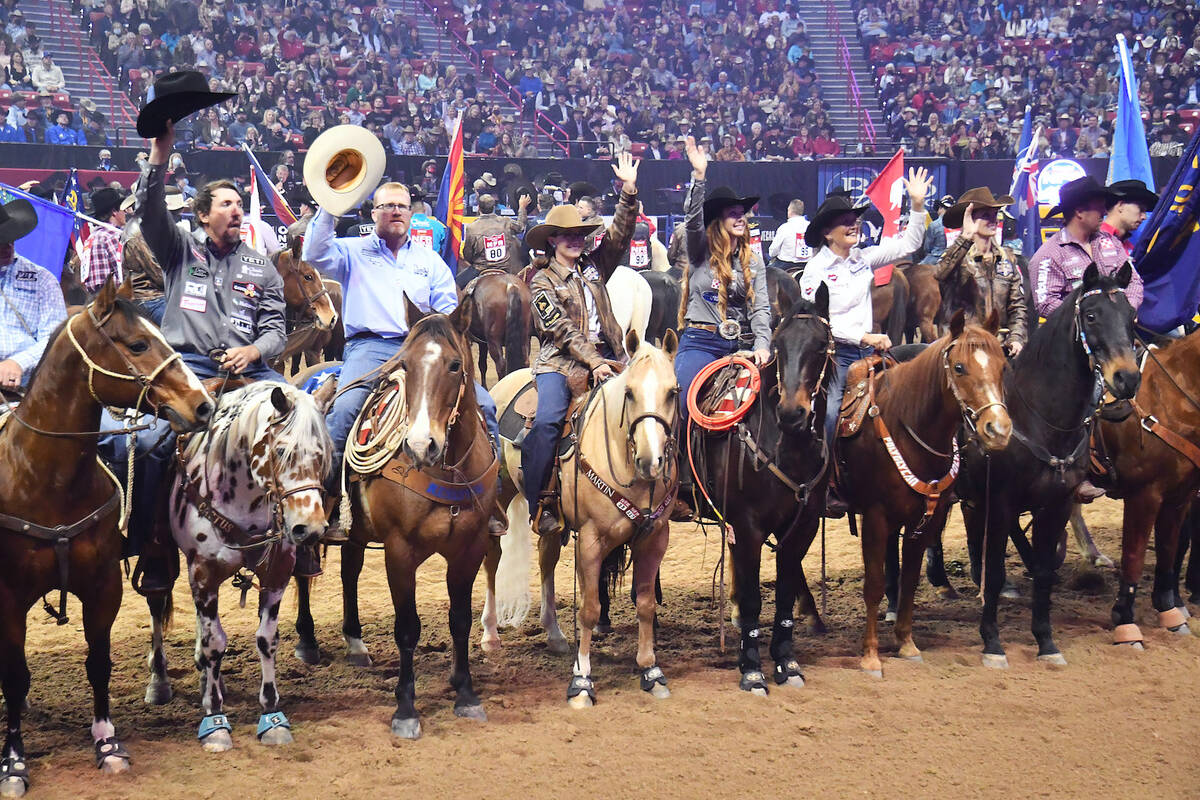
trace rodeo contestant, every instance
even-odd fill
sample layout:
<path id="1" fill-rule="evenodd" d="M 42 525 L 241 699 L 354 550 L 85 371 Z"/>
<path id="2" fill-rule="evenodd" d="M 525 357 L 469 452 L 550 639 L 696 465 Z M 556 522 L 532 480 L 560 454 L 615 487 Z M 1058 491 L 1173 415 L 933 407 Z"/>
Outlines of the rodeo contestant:
<path id="1" fill-rule="evenodd" d="M 305 182 L 319 208 L 304 236 L 302 258 L 344 285 L 342 316 L 347 337 L 339 382 L 343 388 L 374 372 L 399 351 L 409 331 L 404 297 L 422 310 L 446 314 L 456 309 L 458 298 L 453 274 L 437 252 L 414 242 L 410 236 L 411 195 L 408 187 L 400 183 L 386 183 L 373 190 L 373 232 L 363 237 L 334 238 L 338 216 L 357 206 L 382 176 L 386 156 L 377 138 L 363 128 L 348 125 L 332 128 L 314 142 L 305 160 Z M 342 390 L 325 418 L 334 446 L 333 468 L 326 481 L 326 489 L 334 498 L 340 494 L 342 465 L 347 437 L 375 381 L 370 379 L 362 385 Z M 326 169 L 339 153 L 350 149 L 362 153 L 363 173 L 354 185 L 365 188 L 346 193 L 326 183 Z M 500 441 L 495 405 L 489 393 L 476 382 L 475 393 L 494 445 Z M 503 521 L 495 516 L 488 525 L 492 534 L 504 533 Z"/>
<path id="2" fill-rule="evenodd" d="M 961 228 L 961 235 L 941 256 L 934 273 L 942 287 L 942 319 L 949 320 L 955 311 L 963 310 L 968 324 L 981 325 L 994 309 L 1000 318 L 1001 341 L 1008 355 L 1015 357 L 1027 342 L 1027 314 L 1022 277 L 1014 253 L 996 243 L 1000 210 L 1014 201 L 1010 196 L 994 197 L 988 187 L 968 189 L 942 218 L 948 228 Z"/>
<path id="3" fill-rule="evenodd" d="M 532 370 L 537 387 L 538 405 L 533 425 L 521 446 L 521 460 L 525 492 L 536 531 L 541 535 L 557 535 L 563 530 L 556 495 L 546 492 L 554 465 L 555 453 L 572 395 L 567 379 L 570 373 L 587 375 L 596 385 L 614 374 L 605 357 L 621 361 L 626 357 L 621 329 L 614 318 L 605 284 L 628 251 L 637 213 L 637 166 L 629 153 L 620 153 L 612 170 L 623 186 L 612 224 L 591 250 L 586 249 L 602 223 L 585 221 L 577 205 L 557 206 L 547 214 L 545 221 L 529 231 L 524 242 L 531 249 L 545 252 L 532 262 L 537 272 L 531 283 L 535 326 L 541 346 Z"/>
<path id="4" fill-rule="evenodd" d="M 50 272 L 15 253 L 15 242 L 33 232 L 38 224 L 37 212 L 28 200 L 17 198 L 0 207 L 0 390 L 11 393 L 27 387 L 31 370 L 37 364 L 49 342 L 50 335 L 67 316 L 63 296 L 58 282 Z"/>
<path id="5" fill-rule="evenodd" d="M 772 265 L 792 273 L 802 270 L 812 254 L 812 250 L 804 241 L 804 235 L 810 223 L 804 213 L 805 209 L 803 200 L 794 199 L 789 203 L 787 221 L 777 229 L 768 253 L 772 261 Z"/>
<path id="6" fill-rule="evenodd" d="M 515 220 L 503 218 L 495 213 L 497 200 L 494 194 L 484 194 L 479 197 L 478 203 L 480 215 L 477 219 L 467 224 L 464 231 L 461 264 L 456 280 L 458 287 L 464 287 L 486 269 L 501 269 L 514 275 L 523 267 L 520 255 L 521 242 L 519 237 L 525 233 L 528 216 L 528 208 L 531 198 L 528 193 L 522 193 L 519 200 L 519 213 Z"/>
<path id="7" fill-rule="evenodd" d="M 1148 189 L 1142 181 L 1132 179 L 1116 182 L 1108 186 L 1108 197 L 1106 201 L 1107 213 L 1100 229 L 1102 234 L 1113 236 L 1121 242 L 1127 254 L 1132 254 L 1133 244 L 1130 238 L 1144 220 L 1146 216 L 1158 203 L 1158 195 Z"/>
<path id="8" fill-rule="evenodd" d="M 1043 243 L 1030 260 L 1036 307 L 1041 317 L 1046 318 L 1059 306 L 1081 280 L 1088 265 L 1094 261 L 1102 274 L 1111 275 L 1129 260 L 1124 243 L 1115 236 L 1100 232 L 1111 192 L 1089 176 L 1066 183 L 1060 190 L 1059 202 L 1047 216 L 1062 213 L 1064 228 Z M 1142 301 L 1144 284 L 1135 269 L 1125 293 L 1130 304 L 1136 312 Z"/>

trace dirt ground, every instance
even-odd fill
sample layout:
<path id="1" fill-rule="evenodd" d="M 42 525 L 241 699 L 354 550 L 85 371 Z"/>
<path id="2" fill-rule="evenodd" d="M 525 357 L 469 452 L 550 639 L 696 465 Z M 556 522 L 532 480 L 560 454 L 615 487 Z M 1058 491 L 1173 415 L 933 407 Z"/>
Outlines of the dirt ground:
<path id="1" fill-rule="evenodd" d="M 564 704 L 571 656 L 551 656 L 532 617 L 520 630 L 503 632 L 504 651 L 485 657 L 473 643 L 472 668 L 490 718 L 485 725 L 453 717 L 443 562 L 426 564 L 419 591 L 424 629 L 418 654 L 418 703 L 425 735 L 418 741 L 394 741 L 388 731 L 398 659 L 391 633 L 392 612 L 380 553 L 369 553 L 362 583 L 362 619 L 375 666 L 355 669 L 343 657 L 337 553 L 313 592 L 322 663 L 308 668 L 293 657 L 295 593 L 285 598 L 278 680 L 296 742 L 271 750 L 255 742 L 259 669 L 253 641 L 254 599 L 242 610 L 229 586 L 223 598 L 223 622 L 231 637 L 225 672 L 236 749 L 223 755 L 204 754 L 194 737 L 199 718 L 198 679 L 192 667 L 191 599 L 182 583 L 176 589 L 177 622 L 167 641 L 176 698 L 163 708 L 143 705 L 149 620 L 142 601 L 129 590 L 114 632 L 113 719 L 135 760 L 128 776 L 102 776 L 91 766 L 90 707 L 77 605 L 70 626 L 58 627 L 37 609 L 30 614 L 29 647 L 33 684 L 24 735 L 32 765 L 31 798 L 344 797 L 370 795 L 591 798 L 645 796 L 671 798 L 808 795 L 814 797 L 951 795 L 957 797 L 1195 797 L 1200 794 L 1193 705 L 1200 683 L 1200 640 L 1161 632 L 1144 593 L 1137 618 L 1148 638 L 1144 654 L 1111 647 L 1108 618 L 1115 585 L 1113 575 L 1081 565 L 1072 548 L 1053 602 L 1057 640 L 1071 666 L 1056 669 L 1038 664 L 1029 627 L 1029 581 L 1014 562 L 1008 567 L 1024 596 L 1001 606 L 1001 621 L 1012 669 L 989 671 L 979 666 L 978 602 L 961 572 L 952 578 L 962 597 L 942 601 L 925 585 L 918 598 L 915 635 L 926 663 L 886 659 L 882 681 L 856 668 L 862 613 L 859 546 L 842 524 L 831 524 L 827 533 L 829 635 L 799 638 L 797 651 L 809 682 L 803 689 L 777 688 L 765 699 L 738 691 L 734 652 L 718 650 L 718 611 L 712 600 L 712 575 L 719 551 L 695 526 L 675 526 L 664 566 L 659 659 L 674 696 L 658 702 L 638 690 L 635 665 L 636 621 L 625 596 L 614 603 L 614 633 L 600 640 L 592 661 L 600 703 L 583 712 Z M 1101 500 L 1085 513 L 1104 552 L 1118 556 L 1120 505 Z M 558 572 L 560 624 L 571 638 L 571 559 L 568 551 Z M 946 537 L 947 562 L 967 562 L 961 526 L 956 518 Z M 816 594 L 820 571 L 819 539 L 805 565 Z M 763 574 L 772 577 L 775 564 L 768 553 Z M 481 606 L 482 575 L 476 591 L 476 617 Z M 891 648 L 889 625 L 881 626 L 885 646 Z"/>

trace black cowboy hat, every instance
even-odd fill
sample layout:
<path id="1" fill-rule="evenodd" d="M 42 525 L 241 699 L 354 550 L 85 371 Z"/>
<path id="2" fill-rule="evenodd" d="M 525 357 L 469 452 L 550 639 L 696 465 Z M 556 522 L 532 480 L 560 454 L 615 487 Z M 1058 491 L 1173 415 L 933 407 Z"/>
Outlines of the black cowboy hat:
<path id="1" fill-rule="evenodd" d="M 148 101 L 139 114 L 137 120 L 137 133 L 145 138 L 155 138 L 165 133 L 168 119 L 174 123 L 198 111 L 236 97 L 236 93 L 210 91 L 208 82 L 204 75 L 196 71 L 180 71 L 164 75 L 155 82 L 147 95 Z"/>
<path id="2" fill-rule="evenodd" d="M 705 228 L 714 220 L 719 218 L 724 209 L 732 206 L 741 205 L 746 213 L 760 200 L 759 196 L 739 197 L 734 190 L 726 186 L 719 186 L 710 191 L 703 204 L 703 220 Z"/>
<path id="3" fill-rule="evenodd" d="M 1107 187 L 1109 195 L 1108 201 L 1110 205 L 1120 202 L 1134 202 L 1153 210 L 1159 200 L 1159 196 L 1149 189 L 1142 181 L 1133 179 L 1114 182 Z"/>
<path id="4" fill-rule="evenodd" d="M 29 234 L 37 227 L 38 219 L 36 211 L 32 203 L 23 198 L 16 198 L 0 207 L 0 244 L 10 244 Z"/>
<path id="5" fill-rule="evenodd" d="M 945 227 L 949 229 L 961 228 L 967 208 L 972 205 L 979 209 L 1001 209 L 1013 203 L 1015 199 L 1007 194 L 996 198 L 988 187 L 976 187 L 969 190 L 959 197 L 958 201 L 944 214 L 943 218 Z"/>
<path id="6" fill-rule="evenodd" d="M 575 201 L 582 197 L 595 197 L 600 193 L 596 186 L 586 181 L 576 181 L 569 185 L 570 198 Z"/>
<path id="7" fill-rule="evenodd" d="M 1108 198 L 1109 190 L 1089 175 L 1066 183 L 1060 189 L 1058 203 L 1047 213 L 1047 219 L 1061 213 L 1065 221 L 1069 221 L 1071 214 L 1081 205 L 1097 197 Z"/>
<path id="8" fill-rule="evenodd" d="M 864 204 L 856 206 L 848 196 L 841 194 L 836 194 L 828 197 L 820 206 L 805 232 L 804 237 L 805 243 L 810 247 L 816 249 L 825 245 L 824 235 L 830 223 L 838 217 L 846 213 L 852 213 L 857 217 L 861 217 L 870 206 Z"/>
<path id="9" fill-rule="evenodd" d="M 124 193 L 111 187 L 105 187 L 93 191 L 90 196 L 94 215 L 99 219 L 103 220 L 120 207 L 125 198 Z"/>

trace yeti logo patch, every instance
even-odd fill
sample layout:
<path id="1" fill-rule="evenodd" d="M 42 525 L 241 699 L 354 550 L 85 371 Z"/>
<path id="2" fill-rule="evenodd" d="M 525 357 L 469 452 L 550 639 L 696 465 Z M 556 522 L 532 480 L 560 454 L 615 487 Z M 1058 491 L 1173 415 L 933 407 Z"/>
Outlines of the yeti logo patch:
<path id="1" fill-rule="evenodd" d="M 536 312 L 543 325 L 548 327 L 557 321 L 562 318 L 562 312 L 550 297 L 548 293 L 543 291 L 538 293 L 533 300 L 533 305 Z"/>

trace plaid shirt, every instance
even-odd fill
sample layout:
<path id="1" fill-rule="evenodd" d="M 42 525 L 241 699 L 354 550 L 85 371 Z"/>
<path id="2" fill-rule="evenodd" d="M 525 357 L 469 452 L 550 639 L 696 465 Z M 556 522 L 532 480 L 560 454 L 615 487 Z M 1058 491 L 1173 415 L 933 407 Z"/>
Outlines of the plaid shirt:
<path id="1" fill-rule="evenodd" d="M 52 274 L 17 254 L 13 262 L 6 266 L 0 266 L 0 339 L 0 360 L 12 359 L 23 369 L 22 386 L 27 384 L 30 371 L 39 361 L 48 343 L 50 335 L 66 317 L 66 309 L 61 289 Z"/>
<path id="2" fill-rule="evenodd" d="M 1041 317 L 1047 318 L 1080 282 L 1088 265 L 1094 261 L 1102 274 L 1110 275 L 1130 260 L 1123 243 L 1115 236 L 1098 230 L 1086 244 L 1076 241 L 1065 227 L 1043 243 L 1029 261 L 1037 311 Z M 1135 312 L 1141 304 L 1143 296 L 1142 280 L 1135 269 L 1125 294 Z"/>
<path id="3" fill-rule="evenodd" d="M 405 155 L 414 156 L 425 155 L 425 149 L 423 144 L 417 140 L 409 142 L 402 139 L 395 143 L 394 148 L 397 155 Z"/>
<path id="4" fill-rule="evenodd" d="M 106 228 L 96 227 L 85 243 L 83 257 L 80 270 L 82 284 L 88 292 L 95 293 L 101 288 L 109 275 L 114 275 L 118 281 L 121 280 L 122 247 L 119 233 Z"/>

